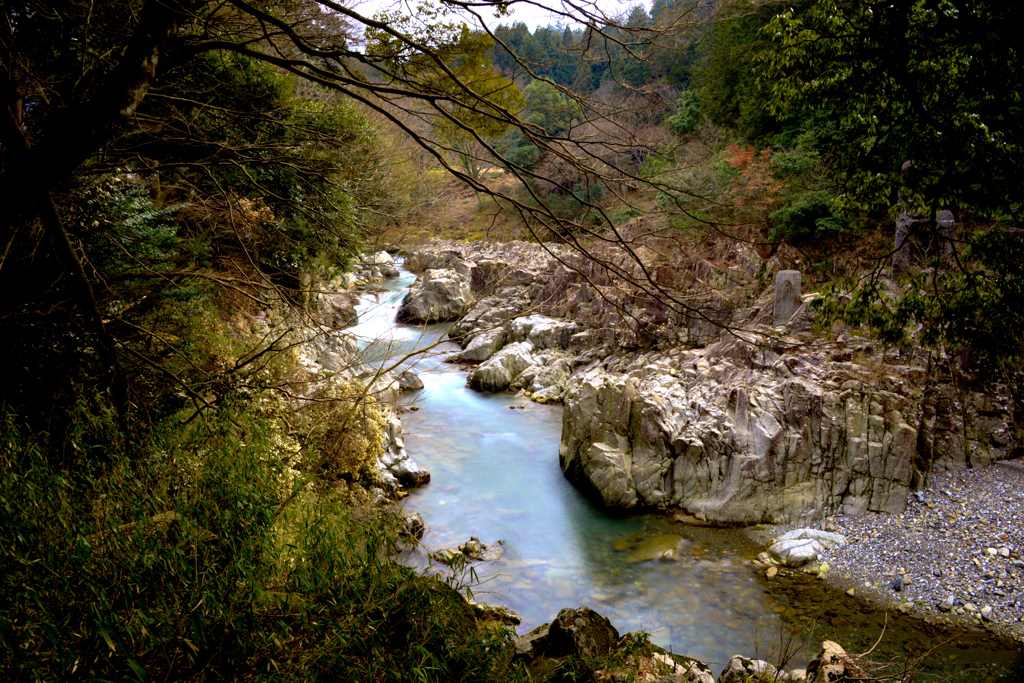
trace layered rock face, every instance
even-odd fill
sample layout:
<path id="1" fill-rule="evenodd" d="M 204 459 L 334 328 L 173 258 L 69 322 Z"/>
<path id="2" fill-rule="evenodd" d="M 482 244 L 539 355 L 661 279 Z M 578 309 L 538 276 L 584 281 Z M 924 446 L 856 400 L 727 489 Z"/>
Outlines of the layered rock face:
<path id="1" fill-rule="evenodd" d="M 473 299 L 469 281 L 458 272 L 447 269 L 431 269 L 426 272 L 404 299 L 397 315 L 398 321 L 430 323 L 454 320 L 466 314 L 473 303 Z"/>
<path id="2" fill-rule="evenodd" d="M 782 271 L 781 278 L 797 277 L 778 263 L 759 265 L 754 252 L 730 255 L 733 265 L 718 269 L 698 259 L 690 276 L 652 263 L 648 272 L 689 292 L 689 308 L 671 307 L 656 298 L 621 285 L 609 274 L 614 254 L 601 266 L 566 253 L 513 244 L 476 250 L 448 245 L 429 247 L 408 260 L 452 272 L 481 301 L 453 327 L 452 334 L 465 348 L 451 360 L 476 363 L 468 384 L 481 391 L 524 390 L 531 399 L 565 403 L 560 460 L 565 475 L 608 507 L 679 508 L 706 520 L 724 523 L 808 523 L 832 513 L 895 512 L 904 509 L 910 487 L 934 470 L 982 466 L 1009 456 L 1014 446 L 1012 402 L 1005 386 L 970 363 L 917 349 L 883 352 L 868 340 L 842 337 L 826 344 L 814 338 L 812 309 L 794 298 L 783 320 L 777 320 L 775 287 L 750 273 Z M 429 270 L 424 287 L 438 270 Z"/>
<path id="3" fill-rule="evenodd" d="M 855 368 L 843 367 L 813 354 L 779 353 L 736 338 L 727 338 L 709 347 L 651 360 L 639 368 L 595 367 L 570 380 L 566 396 L 560 462 L 571 480 L 591 486 L 608 507 L 663 506 L 682 508 L 701 518 L 724 522 L 807 522 L 829 513 L 896 512 L 904 507 L 911 480 L 922 411 L 921 398 L 906 382 L 913 369 L 901 375 L 897 366 L 883 381 L 869 381 Z"/>
<path id="4" fill-rule="evenodd" d="M 927 354 L 912 354 L 907 360 L 890 353 L 888 362 L 865 364 L 832 361 L 824 352 L 805 349 L 775 349 L 730 336 L 706 348 L 628 360 L 610 359 L 571 377 L 566 390 L 560 462 L 568 477 L 612 507 L 652 506 L 681 508 L 700 518 L 725 523 L 808 523 L 832 513 L 895 512 L 903 510 L 915 473 L 922 478 L 931 470 L 976 466 L 1010 456 L 1012 414 L 1005 388 L 991 387 L 989 392 L 966 392 L 959 407 L 978 406 L 978 412 L 968 414 L 947 398 L 950 391 L 929 365 Z M 929 458 L 924 446 L 941 441 L 941 456 Z M 942 419 L 930 418 L 932 409 L 942 411 Z"/>

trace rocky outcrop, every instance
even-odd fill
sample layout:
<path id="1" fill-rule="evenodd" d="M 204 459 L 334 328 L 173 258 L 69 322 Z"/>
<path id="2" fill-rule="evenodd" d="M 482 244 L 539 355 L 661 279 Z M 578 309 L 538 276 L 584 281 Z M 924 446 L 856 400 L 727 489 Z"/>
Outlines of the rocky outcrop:
<path id="1" fill-rule="evenodd" d="M 473 245 L 436 244 L 410 256 L 407 262 L 429 269 L 424 284 L 437 272 L 467 288 L 478 303 L 452 327 L 451 334 L 464 348 L 449 360 L 477 364 L 469 376 L 469 386 L 485 392 L 520 390 L 530 399 L 565 403 L 560 459 L 565 475 L 608 507 L 680 508 L 700 518 L 720 523 L 809 523 L 832 513 L 895 512 L 904 509 L 908 492 L 935 470 L 981 466 L 1009 456 L 1014 447 L 1012 399 L 996 374 L 965 361 L 913 348 L 886 352 L 868 340 L 844 337 L 827 345 L 815 343 L 814 311 L 800 295 L 799 273 L 785 268 L 796 260 L 785 253 L 763 262 L 752 250 L 740 247 L 713 264 L 698 258 L 688 267 L 659 263 L 641 246 L 634 251 L 656 284 L 667 292 L 660 298 L 621 282 L 641 276 L 636 262 L 622 253 L 602 252 L 601 259 L 586 259 L 557 248 L 523 244 Z M 770 282 L 777 274 L 782 294 Z"/>
<path id="2" fill-rule="evenodd" d="M 701 518 L 721 522 L 750 523 L 762 521 L 803 523 L 833 512 L 897 511 L 904 507 L 910 483 L 920 420 L 920 402 L 899 389 L 906 384 L 897 374 L 885 382 L 864 383 L 864 377 L 823 363 L 809 355 L 774 351 L 731 337 L 705 349 L 686 351 L 674 357 L 649 358 L 620 373 L 613 367 L 595 367 L 568 382 L 560 459 L 567 476 L 593 489 L 606 505 L 620 507 L 646 506 L 681 507 Z"/>
<path id="3" fill-rule="evenodd" d="M 409 291 L 397 313 L 397 319 L 402 322 L 431 323 L 455 320 L 466 314 L 473 302 L 469 279 L 455 270 L 428 270 Z"/>
<path id="4" fill-rule="evenodd" d="M 928 356 L 912 356 L 901 366 L 899 357 L 864 365 L 833 361 L 823 352 L 805 348 L 772 346 L 768 338 L 732 336 L 704 349 L 693 349 L 674 354 L 651 354 L 596 363 L 568 380 L 559 460 L 567 476 L 611 507 L 680 507 L 703 519 L 732 523 L 806 523 L 834 513 L 895 512 L 904 509 L 915 469 L 921 467 L 917 444 L 928 437 L 925 415 Z M 987 435 L 985 449 L 990 458 L 1007 458 L 1010 450 Z M 1004 407 L 997 421 L 996 434 L 1009 434 L 1013 415 Z M 952 451 L 947 453 L 951 464 L 958 462 Z"/>
<path id="5" fill-rule="evenodd" d="M 410 458 L 405 448 L 404 439 L 404 433 L 401 421 L 393 412 L 389 410 L 384 436 L 382 455 L 378 458 L 377 465 L 382 480 L 392 486 L 399 484 L 408 488 L 420 487 L 430 481 L 430 473 Z"/>

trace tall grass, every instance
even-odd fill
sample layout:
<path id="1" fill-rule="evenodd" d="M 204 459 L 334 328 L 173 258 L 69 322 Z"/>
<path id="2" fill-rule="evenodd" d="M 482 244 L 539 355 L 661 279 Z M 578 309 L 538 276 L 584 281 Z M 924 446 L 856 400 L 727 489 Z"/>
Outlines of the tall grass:
<path id="1" fill-rule="evenodd" d="M 30 435 L 11 414 L 0 420 L 0 680 L 265 680 L 440 681 L 501 680 L 514 676 L 506 662 L 507 632 L 478 629 L 468 606 L 456 589 L 393 562 L 395 519 L 380 510 L 354 508 L 340 495 L 326 492 L 289 495 L 283 466 L 275 457 L 262 424 L 239 410 L 206 423 L 178 426 L 153 434 L 141 450 L 145 457 L 111 457 L 84 462 L 72 472 L 53 467 L 45 458 L 45 436 Z"/>

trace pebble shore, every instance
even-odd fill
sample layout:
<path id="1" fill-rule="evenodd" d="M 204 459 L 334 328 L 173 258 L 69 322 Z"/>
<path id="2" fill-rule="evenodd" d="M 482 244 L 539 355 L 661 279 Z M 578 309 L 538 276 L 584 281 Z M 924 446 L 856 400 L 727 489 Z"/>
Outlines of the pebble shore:
<path id="1" fill-rule="evenodd" d="M 848 543 L 823 552 L 820 559 L 830 565 L 829 581 L 844 590 L 902 612 L 916 614 L 934 622 L 981 628 L 1024 642 L 1024 459 L 1001 462 L 987 468 L 934 474 L 927 489 L 912 493 L 904 513 L 830 517 L 822 527 L 847 536 Z M 785 527 L 775 527 L 772 533 L 779 534 Z"/>

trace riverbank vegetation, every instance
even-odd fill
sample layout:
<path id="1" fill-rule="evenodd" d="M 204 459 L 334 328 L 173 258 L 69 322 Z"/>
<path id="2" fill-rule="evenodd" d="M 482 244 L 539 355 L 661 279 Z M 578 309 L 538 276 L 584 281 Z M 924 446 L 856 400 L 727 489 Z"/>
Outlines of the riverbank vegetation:
<path id="1" fill-rule="evenodd" d="M 360 252 L 426 237 L 558 239 L 589 254 L 604 243 L 675 265 L 741 241 L 832 288 L 820 311 L 825 320 L 870 326 L 884 340 L 972 348 L 1013 370 L 1021 349 L 1020 116 L 1015 5 L 920 1 L 873 8 L 855 2 L 663 2 L 612 17 L 587 7 L 551 27 L 468 27 L 456 10 L 475 11 L 476 3 L 448 2 L 424 8 L 420 21 L 385 12 L 373 18 L 331 1 L 271 3 L 133 0 L 52 4 L 27 0 L 4 5 L 0 44 L 0 207 L 0 355 L 0 671 L 14 679 L 199 679 L 500 680 L 511 676 L 504 630 L 478 629 L 456 587 L 418 576 L 394 561 L 398 521 L 368 503 L 381 412 L 364 386 L 313 387 L 291 355 L 295 328 L 324 323 L 315 304 L 322 284 L 345 271 Z M 939 211 L 955 210 L 959 233 L 925 255 L 901 286 L 890 278 L 894 218 L 908 214 L 923 245 L 941 237 Z M 671 306 L 688 306 L 651 278 L 626 276 L 631 285 Z"/>

